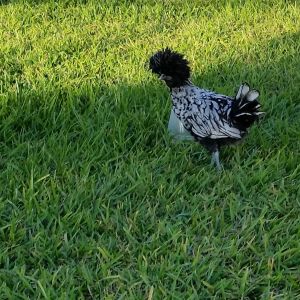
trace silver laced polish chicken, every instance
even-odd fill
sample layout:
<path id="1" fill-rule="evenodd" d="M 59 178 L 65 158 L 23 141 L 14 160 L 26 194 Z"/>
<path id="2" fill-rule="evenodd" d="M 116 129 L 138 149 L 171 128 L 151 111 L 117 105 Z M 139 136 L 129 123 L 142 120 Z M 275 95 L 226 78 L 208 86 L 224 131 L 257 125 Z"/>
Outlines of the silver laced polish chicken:
<path id="1" fill-rule="evenodd" d="M 246 135 L 249 127 L 264 113 L 259 111 L 260 105 L 258 101 L 259 94 L 258 90 L 251 89 L 247 83 L 242 84 L 234 98 L 197 87 L 190 82 L 190 69 L 189 64 L 182 54 L 178 53 L 166 48 L 156 53 L 150 58 L 149 65 L 150 70 L 159 76 L 159 79 L 164 81 L 170 90 L 174 112 L 185 128 L 190 134 L 212 154 L 212 163 L 214 163 L 220 172 L 221 166 L 219 159 L 219 151 L 222 146 L 227 144 L 231 144 L 240 140 Z"/>

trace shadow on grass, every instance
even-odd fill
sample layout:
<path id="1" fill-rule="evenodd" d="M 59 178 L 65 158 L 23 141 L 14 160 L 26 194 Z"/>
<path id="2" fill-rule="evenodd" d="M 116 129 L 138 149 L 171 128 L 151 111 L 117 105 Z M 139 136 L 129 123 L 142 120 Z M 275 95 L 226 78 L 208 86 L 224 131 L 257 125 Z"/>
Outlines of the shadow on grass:
<path id="1" fill-rule="evenodd" d="M 39 282 L 40 274 L 53 279 L 51 286 L 57 290 L 78 284 L 88 296 L 91 288 L 85 285 L 84 270 L 89 269 L 102 286 L 115 287 L 126 293 L 129 279 L 133 287 L 144 292 L 145 286 L 141 279 L 145 271 L 144 265 L 139 263 L 147 257 L 147 276 L 157 282 L 157 261 L 162 258 L 167 260 L 167 267 L 160 272 L 159 282 L 167 289 L 173 284 L 184 295 L 190 291 L 185 282 L 187 273 L 192 279 L 193 288 L 209 295 L 219 290 L 205 289 L 201 281 L 209 279 L 209 284 L 214 287 L 229 277 L 227 292 L 236 292 L 233 283 L 238 287 L 247 279 L 240 271 L 245 266 L 250 266 L 251 276 L 245 298 L 258 298 L 269 284 L 277 289 L 297 292 L 298 286 L 295 271 L 300 263 L 295 252 L 289 252 L 284 249 L 298 250 L 291 240 L 285 240 L 287 227 L 291 238 L 298 233 L 297 216 L 287 214 L 297 212 L 292 196 L 298 186 L 296 179 L 293 191 L 292 182 L 282 188 L 276 186 L 276 180 L 287 178 L 296 167 L 299 144 L 299 56 L 283 54 L 283 58 L 258 66 L 253 59 L 251 64 L 241 61 L 224 63 L 202 74 L 195 73 L 194 82 L 199 85 L 232 95 L 241 82 L 246 81 L 261 90 L 261 102 L 268 114 L 259 127 L 254 127 L 240 152 L 243 159 L 249 156 L 249 151 L 258 149 L 262 158 L 275 159 L 268 172 L 269 160 L 262 167 L 268 170 L 259 175 L 254 171 L 221 178 L 204 171 L 210 160 L 203 162 L 196 158 L 199 145 L 174 144 L 168 136 L 166 128 L 170 110 L 170 103 L 167 90 L 154 79 L 135 85 L 120 84 L 110 87 L 82 86 L 78 89 L 44 91 L 42 86 L 37 93 L 20 84 L 18 93 L 9 95 L 1 105 L 0 136 L 1 170 L 0 183 L 4 188 L 1 195 L 1 244 L 4 248 L 5 258 L 0 263 L 0 267 L 10 272 L 3 272 L 0 276 L 6 287 L 31 296 L 36 294 L 35 281 Z M 297 34 L 270 41 L 266 48 L 271 57 L 273 49 L 284 43 L 292 49 L 299 38 Z M 191 260 L 192 256 L 183 250 L 187 247 L 198 250 L 208 271 L 202 270 Z M 276 249 L 284 260 L 280 261 L 273 274 L 267 266 Z M 174 282 L 166 275 L 174 265 L 186 266 L 187 271 L 178 273 Z M 276 148 L 292 152 L 292 160 L 276 161 Z M 120 282 L 102 279 L 111 278 L 106 271 L 126 280 Z M 100 288 L 91 281 L 92 291 L 96 296 Z M 231 149 L 225 152 L 229 162 L 233 153 Z M 282 215 L 295 222 L 286 227 L 287 222 Z M 211 264 L 211 257 L 217 258 L 215 266 Z M 109 263 L 103 272 L 102 263 Z M 31 276 L 22 281 L 25 273 Z M 238 185 L 237 180 L 243 180 L 243 185 Z M 260 218 L 253 223 L 253 216 Z M 55 282 L 56 274 L 61 281 Z M 180 221 L 185 216 L 188 221 Z"/>

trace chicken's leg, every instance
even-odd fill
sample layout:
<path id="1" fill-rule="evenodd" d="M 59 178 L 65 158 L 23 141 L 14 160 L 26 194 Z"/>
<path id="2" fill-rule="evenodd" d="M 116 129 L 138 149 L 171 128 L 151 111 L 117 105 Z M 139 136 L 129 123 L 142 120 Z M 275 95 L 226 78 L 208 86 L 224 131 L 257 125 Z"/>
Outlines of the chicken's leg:
<path id="1" fill-rule="evenodd" d="M 219 151 L 217 150 L 213 152 L 212 155 L 212 164 L 215 164 L 218 171 L 221 171 L 222 169 L 222 165 L 220 164 L 219 157 Z"/>

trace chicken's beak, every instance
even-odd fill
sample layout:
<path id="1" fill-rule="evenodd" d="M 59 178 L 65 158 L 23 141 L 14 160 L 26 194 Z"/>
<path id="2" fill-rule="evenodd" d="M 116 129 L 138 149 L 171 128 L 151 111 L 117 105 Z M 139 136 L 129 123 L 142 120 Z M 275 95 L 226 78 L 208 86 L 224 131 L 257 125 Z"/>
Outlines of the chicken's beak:
<path id="1" fill-rule="evenodd" d="M 163 74 L 160 74 L 162 75 L 158 78 L 161 80 L 167 81 L 171 81 L 172 80 L 172 76 L 167 75 Z"/>
<path id="2" fill-rule="evenodd" d="M 165 80 L 166 79 L 166 75 L 162 74 L 161 74 L 159 78 L 161 80 Z"/>

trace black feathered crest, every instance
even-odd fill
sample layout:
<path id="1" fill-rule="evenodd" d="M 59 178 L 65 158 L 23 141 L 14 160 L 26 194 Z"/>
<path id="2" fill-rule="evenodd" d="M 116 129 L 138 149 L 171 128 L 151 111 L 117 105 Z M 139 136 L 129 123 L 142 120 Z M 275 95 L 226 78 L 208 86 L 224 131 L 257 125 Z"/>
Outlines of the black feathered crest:
<path id="1" fill-rule="evenodd" d="M 163 74 L 167 76 L 171 76 L 172 80 L 166 83 L 171 87 L 178 87 L 184 85 L 188 82 L 190 75 L 190 71 L 189 62 L 185 59 L 183 55 L 172 50 L 168 48 L 166 48 L 160 51 L 159 51 L 153 55 L 150 59 L 149 66 L 153 73 L 155 73 L 159 75 Z"/>

